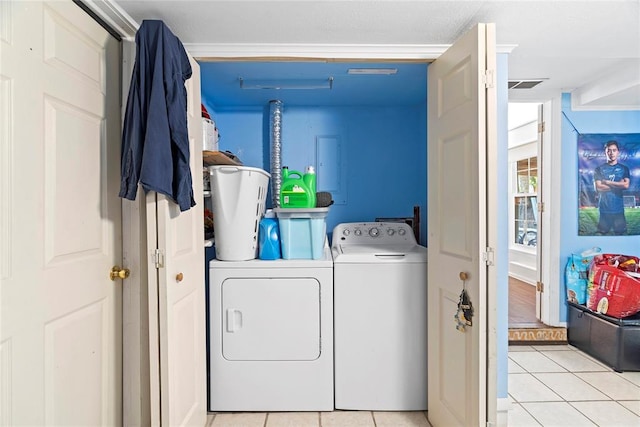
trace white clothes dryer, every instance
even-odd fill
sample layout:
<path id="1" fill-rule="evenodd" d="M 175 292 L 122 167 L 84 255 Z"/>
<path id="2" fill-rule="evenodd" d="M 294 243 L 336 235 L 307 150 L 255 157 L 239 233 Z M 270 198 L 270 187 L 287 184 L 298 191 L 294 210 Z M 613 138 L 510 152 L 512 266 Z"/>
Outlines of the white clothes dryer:
<path id="1" fill-rule="evenodd" d="M 341 223 L 333 229 L 332 253 L 334 260 L 334 305 L 335 409 L 356 410 L 385 410 L 394 411 L 427 409 L 427 248 L 417 244 L 411 227 L 404 223 Z"/>
<path id="2" fill-rule="evenodd" d="M 330 248 L 326 244 L 323 258 L 316 260 L 276 260 L 224 261 L 214 260 L 210 261 L 209 298 L 209 411 L 330 411 L 334 409 L 333 376 L 333 265 Z"/>

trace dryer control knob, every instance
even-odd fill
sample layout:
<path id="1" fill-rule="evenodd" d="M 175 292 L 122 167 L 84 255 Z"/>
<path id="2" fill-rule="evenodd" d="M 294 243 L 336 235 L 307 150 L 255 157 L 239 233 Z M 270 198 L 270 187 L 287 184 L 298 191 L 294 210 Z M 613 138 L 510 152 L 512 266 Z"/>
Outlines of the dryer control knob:
<path id="1" fill-rule="evenodd" d="M 362 232 L 360 229 L 356 229 L 355 232 L 354 232 L 356 236 L 361 236 Z"/>
<path id="2" fill-rule="evenodd" d="M 378 228 L 374 227 L 369 230 L 369 235 L 372 237 L 378 237 L 380 233 Z"/>
<path id="3" fill-rule="evenodd" d="M 389 236 L 393 236 L 395 234 L 395 230 L 390 228 L 390 229 L 387 230 L 387 233 Z"/>
<path id="4" fill-rule="evenodd" d="M 344 229 L 343 231 L 343 235 L 346 236 L 350 235 L 350 230 L 348 229 Z"/>
<path id="5" fill-rule="evenodd" d="M 406 230 L 402 228 L 398 230 L 398 234 L 402 236 L 406 234 Z"/>

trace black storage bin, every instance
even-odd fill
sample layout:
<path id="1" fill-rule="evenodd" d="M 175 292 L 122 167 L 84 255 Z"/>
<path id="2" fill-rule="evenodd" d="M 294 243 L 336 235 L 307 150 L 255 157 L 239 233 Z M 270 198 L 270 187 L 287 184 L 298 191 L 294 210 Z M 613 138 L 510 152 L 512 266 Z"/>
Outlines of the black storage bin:
<path id="1" fill-rule="evenodd" d="M 604 315 L 590 310 L 585 306 L 568 301 L 569 308 L 568 329 L 568 343 L 608 365 L 617 372 L 630 371 L 640 371 L 640 314 L 620 319 Z"/>

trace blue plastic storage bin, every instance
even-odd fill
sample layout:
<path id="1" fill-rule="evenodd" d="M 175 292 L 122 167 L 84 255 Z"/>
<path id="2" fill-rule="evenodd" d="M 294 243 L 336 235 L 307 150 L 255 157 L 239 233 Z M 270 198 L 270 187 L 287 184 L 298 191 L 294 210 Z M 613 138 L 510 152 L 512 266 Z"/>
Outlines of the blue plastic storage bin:
<path id="1" fill-rule="evenodd" d="M 280 231 L 282 259 L 321 259 L 324 255 L 324 246 L 326 238 L 326 217 L 330 208 L 326 207 L 324 208 L 275 208 L 274 211 L 277 215 Z"/>

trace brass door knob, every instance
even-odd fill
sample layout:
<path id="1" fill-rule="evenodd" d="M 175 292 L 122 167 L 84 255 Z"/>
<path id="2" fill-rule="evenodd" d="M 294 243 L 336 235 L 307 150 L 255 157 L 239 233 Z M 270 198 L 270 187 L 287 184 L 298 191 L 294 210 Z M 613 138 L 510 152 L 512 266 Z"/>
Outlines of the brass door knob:
<path id="1" fill-rule="evenodd" d="M 183 273 L 178 273 L 176 276 L 176 282 L 181 282 L 183 279 L 184 278 Z"/>
<path id="2" fill-rule="evenodd" d="M 110 278 L 113 282 L 114 281 L 119 278 L 120 279 L 126 279 L 130 274 L 130 269 L 122 268 L 122 270 L 119 266 L 115 266 L 111 269 L 110 274 Z"/>

